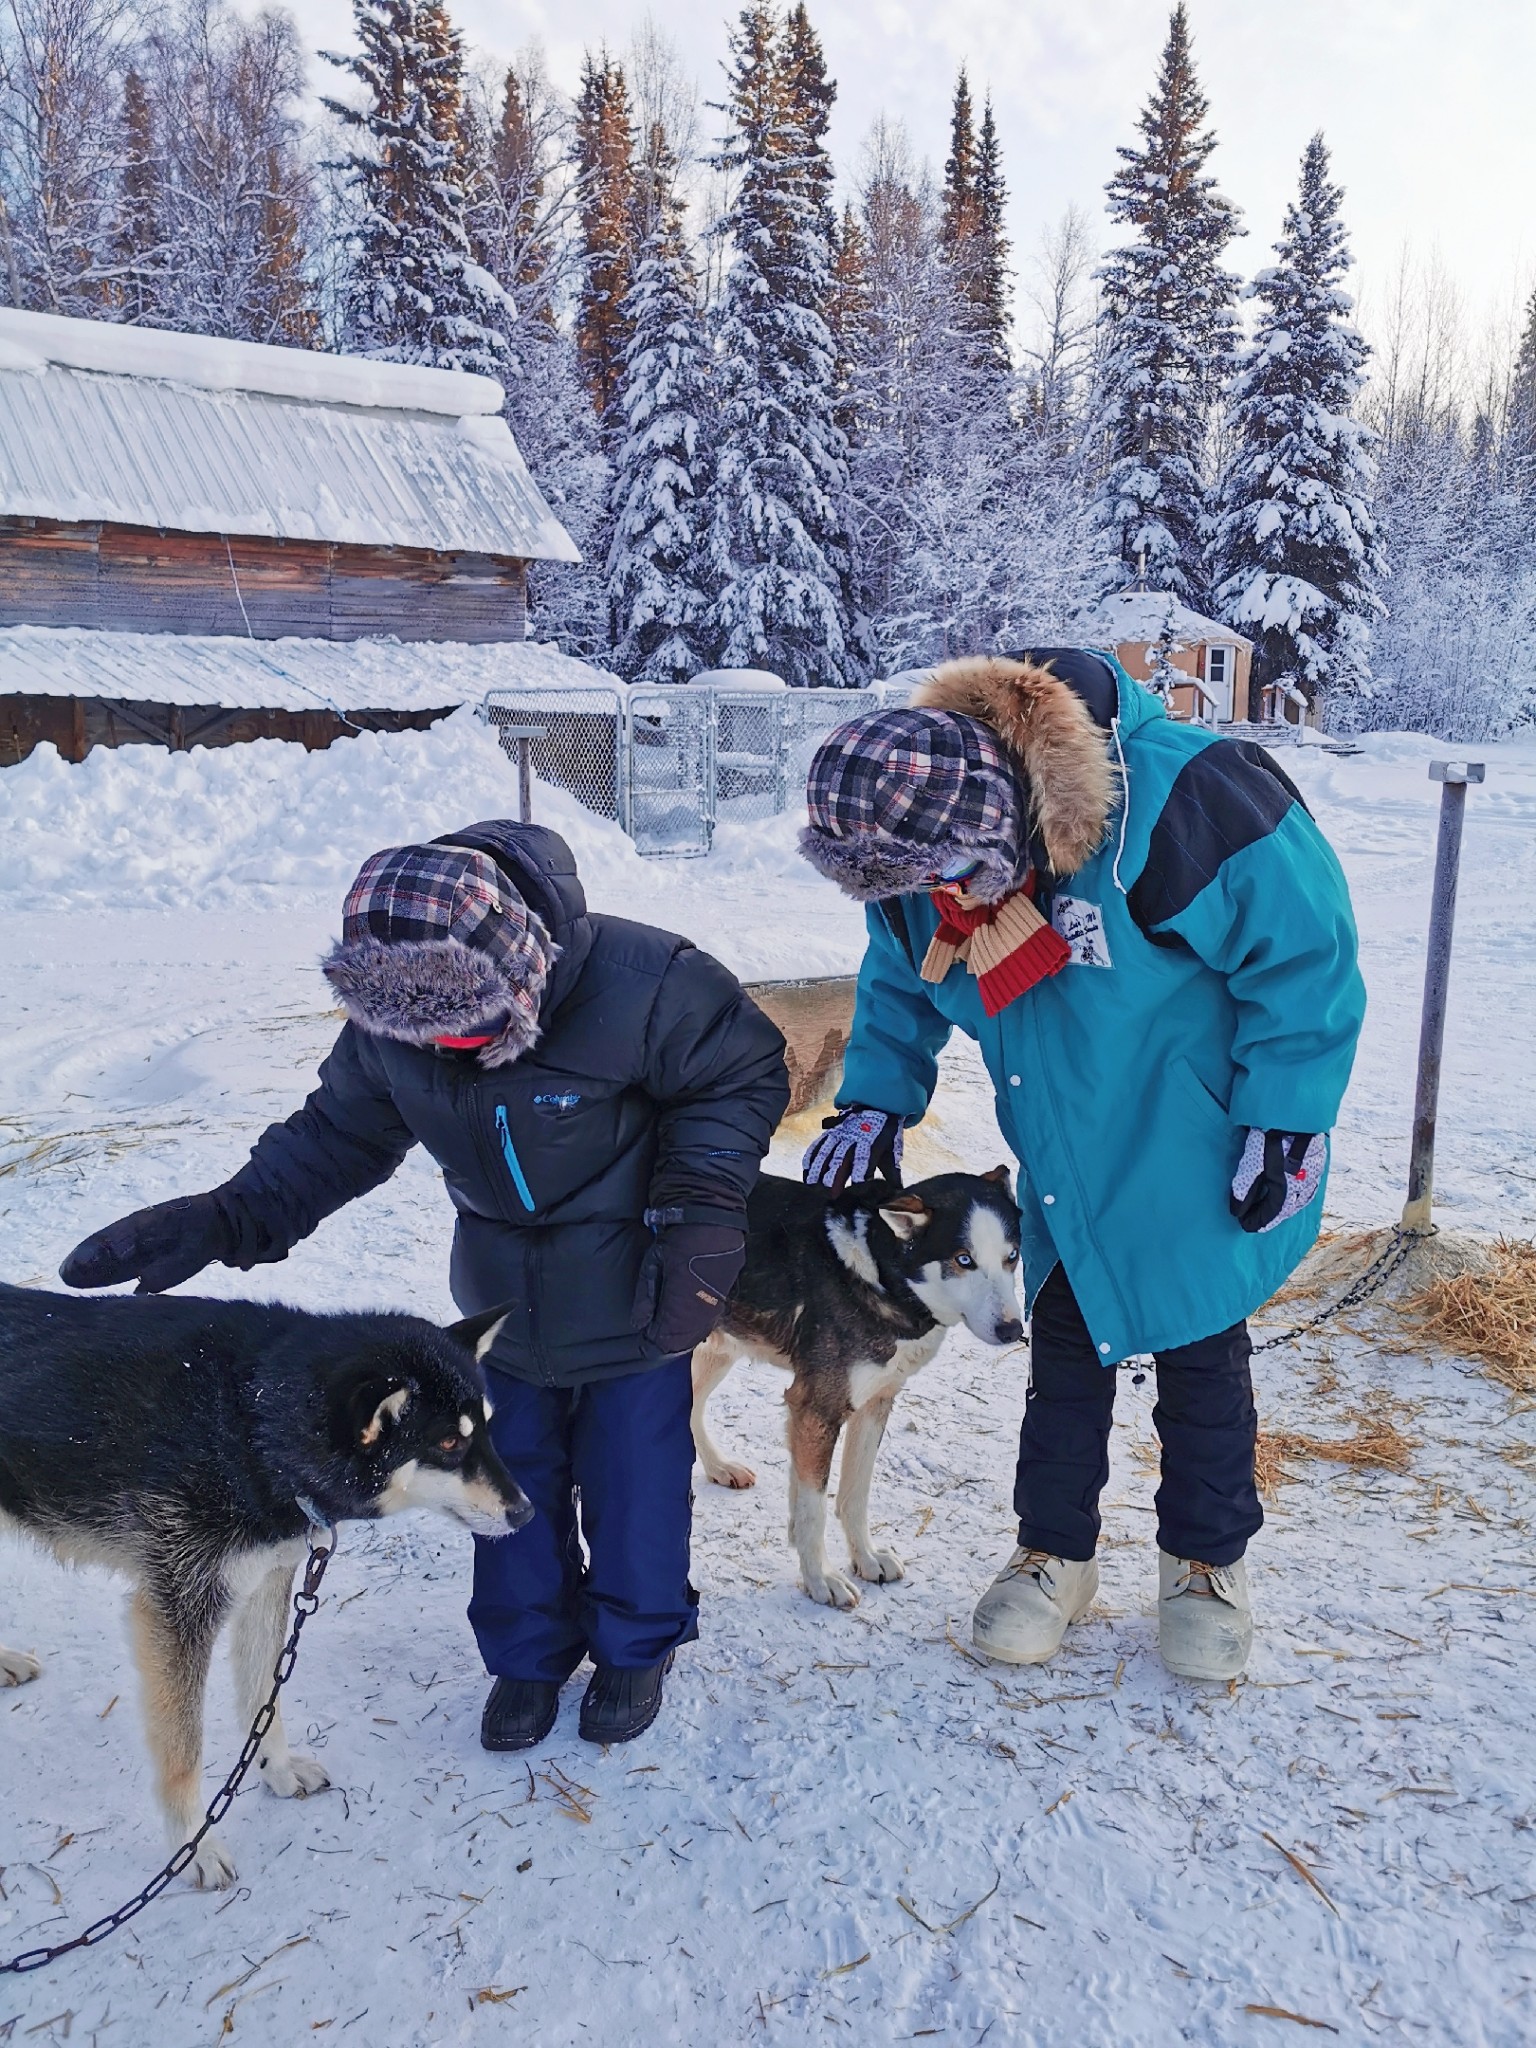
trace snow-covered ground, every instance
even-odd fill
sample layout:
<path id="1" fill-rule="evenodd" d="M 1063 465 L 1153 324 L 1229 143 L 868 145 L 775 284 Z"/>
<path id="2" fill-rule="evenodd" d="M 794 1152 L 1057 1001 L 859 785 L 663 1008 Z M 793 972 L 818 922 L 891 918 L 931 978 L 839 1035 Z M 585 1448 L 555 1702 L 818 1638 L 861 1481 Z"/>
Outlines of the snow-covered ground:
<path id="1" fill-rule="evenodd" d="M 1533 1643 L 1530 1471 L 1503 1456 L 1532 1430 L 1495 1386 L 1460 1364 L 1335 1330 L 1257 1362 L 1266 1421 L 1333 1435 L 1357 1406 L 1386 1407 L 1415 1443 L 1406 1476 L 1303 1465 L 1250 1555 L 1262 1630 L 1250 1677 L 1230 1698 L 1180 1686 L 1154 1651 L 1150 1388 L 1123 1379 L 1098 1607 L 1047 1672 L 980 1667 L 964 1650 L 973 1598 L 1009 1551 L 1012 1459 L 1027 1362 L 956 1339 L 904 1396 L 876 1477 L 875 1512 L 910 1571 L 848 1616 L 815 1609 L 797 1589 L 785 1539 L 780 1381 L 742 1367 L 718 1397 L 719 1436 L 759 1469 L 754 1493 L 701 1493 L 695 1552 L 705 1637 L 678 1661 L 663 1722 L 639 1744 L 603 1756 L 576 1738 L 573 1685 L 555 1739 L 527 1765 L 477 1748 L 482 1679 L 465 1622 L 467 1543 L 426 1519 L 348 1531 L 295 1679 L 290 1721 L 323 1756 L 338 1790 L 303 1805 L 243 1794 L 227 1827 L 243 1886 L 223 1899 L 175 1891 L 97 1952 L 0 1987 L 0 2040 L 420 2044 L 480 2041 L 510 2023 L 535 2043 L 910 2040 L 1139 2048 L 1288 2039 L 1301 2015 L 1347 2040 L 1510 2046 L 1536 2038 L 1536 1800 L 1529 1760 Z M 135 747 L 66 768 L 46 751 L 0 776 L 1 1276 L 46 1286 L 71 1242 L 124 1209 L 222 1179 L 262 1124 L 295 1104 L 335 1028 L 315 963 L 363 853 L 513 807 L 515 780 L 487 735 L 464 713 L 430 735 L 365 736 L 313 757 L 275 743 L 175 757 Z M 117 1587 L 7 1548 L 0 1639 L 44 1655 L 44 1679 L 0 1700 L 0 1955 L 58 1937 L 123 1899 L 160 1860 Z M 1488 784 L 1471 795 L 1442 1111 L 1442 1220 L 1485 1231 L 1536 1230 L 1536 745 L 1490 747 Z M 1429 741 L 1391 737 L 1352 757 L 1286 755 L 1348 868 L 1361 920 L 1372 1012 L 1337 1144 L 1334 1221 L 1388 1221 L 1400 1206 L 1434 824 Z M 687 930 L 747 976 L 842 971 L 858 959 L 861 918 L 794 857 L 792 822 L 724 832 L 709 862 L 644 863 L 615 831 L 542 790 L 540 815 L 573 837 L 595 905 Z M 446 1316 L 447 1204 L 417 1158 L 389 1186 L 330 1221 L 282 1267 L 196 1283 L 316 1305 L 398 1305 Z M 1003 1158 L 979 1068 L 959 1047 L 913 1150 L 913 1171 Z M 210 1778 L 239 1738 L 221 1685 L 209 1729 Z M 774 1163 L 792 1171 L 800 1134 L 787 1133 Z"/>

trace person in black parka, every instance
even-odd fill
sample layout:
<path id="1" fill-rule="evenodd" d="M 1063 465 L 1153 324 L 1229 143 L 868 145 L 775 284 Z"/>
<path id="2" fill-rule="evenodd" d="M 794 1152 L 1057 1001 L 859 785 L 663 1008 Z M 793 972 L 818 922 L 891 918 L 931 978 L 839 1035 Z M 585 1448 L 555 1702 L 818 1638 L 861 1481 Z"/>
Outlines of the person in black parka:
<path id="1" fill-rule="evenodd" d="M 333 1211 L 384 1182 L 418 1141 L 438 1163 L 457 1213 L 450 1281 L 461 1314 L 508 1310 L 486 1360 L 496 1447 L 539 1513 L 515 1539 L 477 1542 L 470 1619 L 493 1684 L 481 1728 L 487 1748 L 531 1748 L 553 1727 L 560 1686 L 588 1653 L 597 1667 L 583 1703 L 581 1733 L 596 1741 L 628 1740 L 654 1720 L 673 1650 L 696 1637 L 697 1596 L 689 1582 L 691 1351 L 712 1329 L 743 1261 L 746 1201 L 789 1095 L 782 1036 L 720 964 L 681 937 L 623 919 L 589 914 L 570 850 L 552 830 L 497 819 L 424 845 L 387 849 L 366 861 L 345 902 L 342 938 L 323 966 L 349 1018 L 302 1109 L 261 1135 L 245 1167 L 218 1189 L 137 1212 L 84 1240 L 60 1268 L 67 1284 L 91 1288 L 137 1278 L 140 1292 L 173 1287 L 215 1260 L 243 1269 L 281 1258 Z"/>

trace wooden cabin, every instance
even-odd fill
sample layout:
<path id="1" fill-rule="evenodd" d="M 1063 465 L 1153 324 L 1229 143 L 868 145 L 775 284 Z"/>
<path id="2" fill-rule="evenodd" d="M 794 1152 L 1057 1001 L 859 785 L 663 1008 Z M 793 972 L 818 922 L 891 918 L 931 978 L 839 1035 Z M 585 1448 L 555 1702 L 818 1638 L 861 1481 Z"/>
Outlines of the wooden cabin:
<path id="1" fill-rule="evenodd" d="M 92 745 L 153 738 L 172 747 L 278 735 L 320 746 L 350 729 L 420 724 L 454 706 L 455 663 L 428 652 L 524 642 L 530 562 L 576 562 L 580 555 L 537 488 L 501 415 L 503 392 L 490 378 L 0 308 L 0 762 L 19 759 L 44 737 L 75 759 Z M 365 658 L 326 663 L 323 686 L 311 676 L 317 643 L 379 643 L 419 648 L 407 672 Z M 221 662 L 220 650 L 278 641 L 286 658 Z M 392 672 L 394 698 L 370 703 L 371 676 Z M 486 687 L 519 680 L 510 666 Z"/>
<path id="2" fill-rule="evenodd" d="M 1103 600 L 1089 622 L 1089 633 L 1114 650 L 1126 671 L 1138 681 L 1154 683 L 1166 691 L 1171 716 L 1186 721 L 1215 725 L 1250 719 L 1250 677 L 1253 643 L 1232 628 L 1201 615 L 1167 593 L 1136 591 L 1121 592 Z"/>

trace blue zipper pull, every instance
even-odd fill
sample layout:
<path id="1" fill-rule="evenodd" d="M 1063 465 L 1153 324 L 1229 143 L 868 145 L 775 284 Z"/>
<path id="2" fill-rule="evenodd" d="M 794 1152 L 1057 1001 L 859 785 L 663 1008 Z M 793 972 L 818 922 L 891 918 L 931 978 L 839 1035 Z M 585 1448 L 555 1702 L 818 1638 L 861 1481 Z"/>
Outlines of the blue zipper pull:
<path id="1" fill-rule="evenodd" d="M 504 1158 L 520 1199 L 525 1209 L 532 1214 L 536 1205 L 514 1146 L 510 1131 L 505 1104 L 497 1104 L 495 1120 Z"/>

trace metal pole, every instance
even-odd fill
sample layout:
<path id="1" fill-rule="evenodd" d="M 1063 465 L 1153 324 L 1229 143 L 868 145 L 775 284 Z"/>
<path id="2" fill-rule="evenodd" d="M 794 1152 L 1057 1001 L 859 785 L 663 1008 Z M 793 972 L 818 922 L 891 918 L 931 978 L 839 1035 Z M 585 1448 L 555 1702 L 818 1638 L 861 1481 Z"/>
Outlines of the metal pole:
<path id="1" fill-rule="evenodd" d="M 1485 780 L 1485 763 L 1437 761 L 1430 763 L 1429 776 L 1442 784 L 1442 791 L 1425 976 L 1407 1200 L 1402 1214 L 1401 1228 L 1409 1234 L 1426 1235 L 1432 1232 L 1433 1171 L 1438 1101 L 1462 835 L 1468 784 Z"/>
<path id="2" fill-rule="evenodd" d="M 532 823 L 532 777 L 531 746 L 534 741 L 547 738 L 548 727 L 529 724 L 506 723 L 500 726 L 501 738 L 516 741 L 519 785 L 519 822 Z"/>

